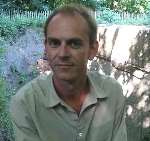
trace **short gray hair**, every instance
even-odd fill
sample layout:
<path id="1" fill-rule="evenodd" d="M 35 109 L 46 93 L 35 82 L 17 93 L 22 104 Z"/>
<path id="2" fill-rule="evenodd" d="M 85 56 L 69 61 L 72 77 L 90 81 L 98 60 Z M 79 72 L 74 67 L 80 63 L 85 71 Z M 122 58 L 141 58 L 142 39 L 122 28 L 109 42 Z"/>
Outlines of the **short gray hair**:
<path id="1" fill-rule="evenodd" d="M 96 42 L 97 36 L 97 25 L 95 19 L 93 18 L 89 12 L 89 9 L 84 7 L 85 6 L 77 5 L 70 4 L 68 5 L 63 6 L 59 8 L 58 8 L 55 10 L 53 12 L 47 19 L 45 23 L 44 30 L 44 35 L 46 39 L 47 35 L 47 29 L 48 25 L 54 16 L 56 16 L 56 15 L 61 13 L 69 15 L 73 15 L 78 14 L 82 16 L 80 17 L 83 17 L 87 23 L 88 25 L 89 38 L 90 44 L 94 43 L 95 40 Z"/>

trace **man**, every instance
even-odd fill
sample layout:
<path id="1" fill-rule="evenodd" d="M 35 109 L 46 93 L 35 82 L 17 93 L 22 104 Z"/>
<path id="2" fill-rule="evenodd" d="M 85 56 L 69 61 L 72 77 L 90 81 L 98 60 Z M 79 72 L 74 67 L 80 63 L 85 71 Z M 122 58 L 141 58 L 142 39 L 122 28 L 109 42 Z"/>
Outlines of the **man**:
<path id="1" fill-rule="evenodd" d="M 127 141 L 126 132 L 126 128 L 123 113 L 124 115 L 124 99 L 120 85 L 115 80 L 97 73 L 87 72 L 87 61 L 93 59 L 97 52 L 98 44 L 96 40 L 97 28 L 95 23 L 85 9 L 86 8 L 71 6 L 65 6 L 58 9 L 47 19 L 44 30 L 45 38 L 45 52 L 53 72 L 48 75 L 40 76 L 27 84 L 21 89 L 18 92 L 12 99 L 11 106 L 11 114 L 16 136 L 16 141 Z"/>

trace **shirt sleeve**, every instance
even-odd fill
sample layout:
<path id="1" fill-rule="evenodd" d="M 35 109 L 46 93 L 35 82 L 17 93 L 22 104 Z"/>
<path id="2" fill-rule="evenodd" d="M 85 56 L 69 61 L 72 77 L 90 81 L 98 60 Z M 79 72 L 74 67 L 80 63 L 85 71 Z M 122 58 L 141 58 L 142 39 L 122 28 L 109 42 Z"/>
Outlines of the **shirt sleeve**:
<path id="1" fill-rule="evenodd" d="M 29 113 L 23 100 L 22 99 L 18 99 L 18 96 L 16 96 L 12 98 L 10 106 L 10 113 L 12 120 L 15 136 L 15 141 L 41 141 L 40 137 L 39 136 L 35 126 Z"/>
<path id="2" fill-rule="evenodd" d="M 119 92 L 116 92 L 120 95 L 117 98 L 116 109 L 114 123 L 113 129 L 112 140 L 110 141 L 127 141 L 127 133 L 126 129 L 125 116 L 125 106 L 126 106 L 125 102 L 125 98 L 122 93 L 122 89 L 120 85 L 120 87 L 117 91 Z"/>

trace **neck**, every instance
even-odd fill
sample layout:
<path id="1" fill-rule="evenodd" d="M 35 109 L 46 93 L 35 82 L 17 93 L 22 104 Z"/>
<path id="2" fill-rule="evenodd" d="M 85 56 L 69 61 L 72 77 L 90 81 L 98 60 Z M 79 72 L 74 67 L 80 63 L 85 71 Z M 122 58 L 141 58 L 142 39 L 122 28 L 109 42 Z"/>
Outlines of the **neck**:
<path id="1" fill-rule="evenodd" d="M 53 78 L 54 86 L 59 97 L 66 103 L 72 107 L 75 111 L 79 112 L 84 101 L 86 96 L 89 91 L 89 88 L 88 81 L 87 77 L 84 77 L 77 80 L 71 81 L 60 80 L 54 77 Z"/>

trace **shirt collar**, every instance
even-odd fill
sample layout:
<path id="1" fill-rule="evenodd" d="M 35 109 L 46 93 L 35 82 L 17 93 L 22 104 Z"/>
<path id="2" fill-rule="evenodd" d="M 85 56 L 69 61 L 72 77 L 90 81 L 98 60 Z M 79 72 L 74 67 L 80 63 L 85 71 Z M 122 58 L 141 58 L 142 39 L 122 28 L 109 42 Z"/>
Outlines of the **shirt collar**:
<path id="1" fill-rule="evenodd" d="M 96 103 L 97 101 L 97 99 L 107 98 L 108 97 L 107 93 L 103 90 L 103 80 L 101 75 L 95 72 L 94 73 L 88 72 L 87 74 L 90 85 L 90 89 L 91 89 L 88 97 L 88 101 L 91 101 L 91 103 Z M 43 88 L 44 96 L 45 94 L 43 101 L 44 105 L 47 107 L 53 107 L 57 105 L 63 101 L 58 97 L 58 96 L 55 90 L 53 83 L 52 77 L 52 73 L 51 73 L 43 80 L 45 81 L 41 81 L 40 79 L 40 82 Z"/>
<path id="2" fill-rule="evenodd" d="M 104 98 L 107 98 L 108 96 L 108 95 L 104 89 L 103 90 L 104 80 L 104 76 L 100 74 L 97 72 L 89 72 L 87 73 L 91 89 L 90 93 L 93 95 L 94 95 L 95 98 L 99 99 L 102 98 L 100 99 Z"/>
<path id="3" fill-rule="evenodd" d="M 52 77 L 52 73 L 51 73 L 45 77 L 43 81 L 42 82 L 41 78 L 39 82 L 41 86 L 44 94 L 44 98 L 43 96 L 42 101 L 44 103 L 45 107 L 53 107 L 57 105 L 61 102 L 61 100 L 56 93 L 53 83 Z"/>

